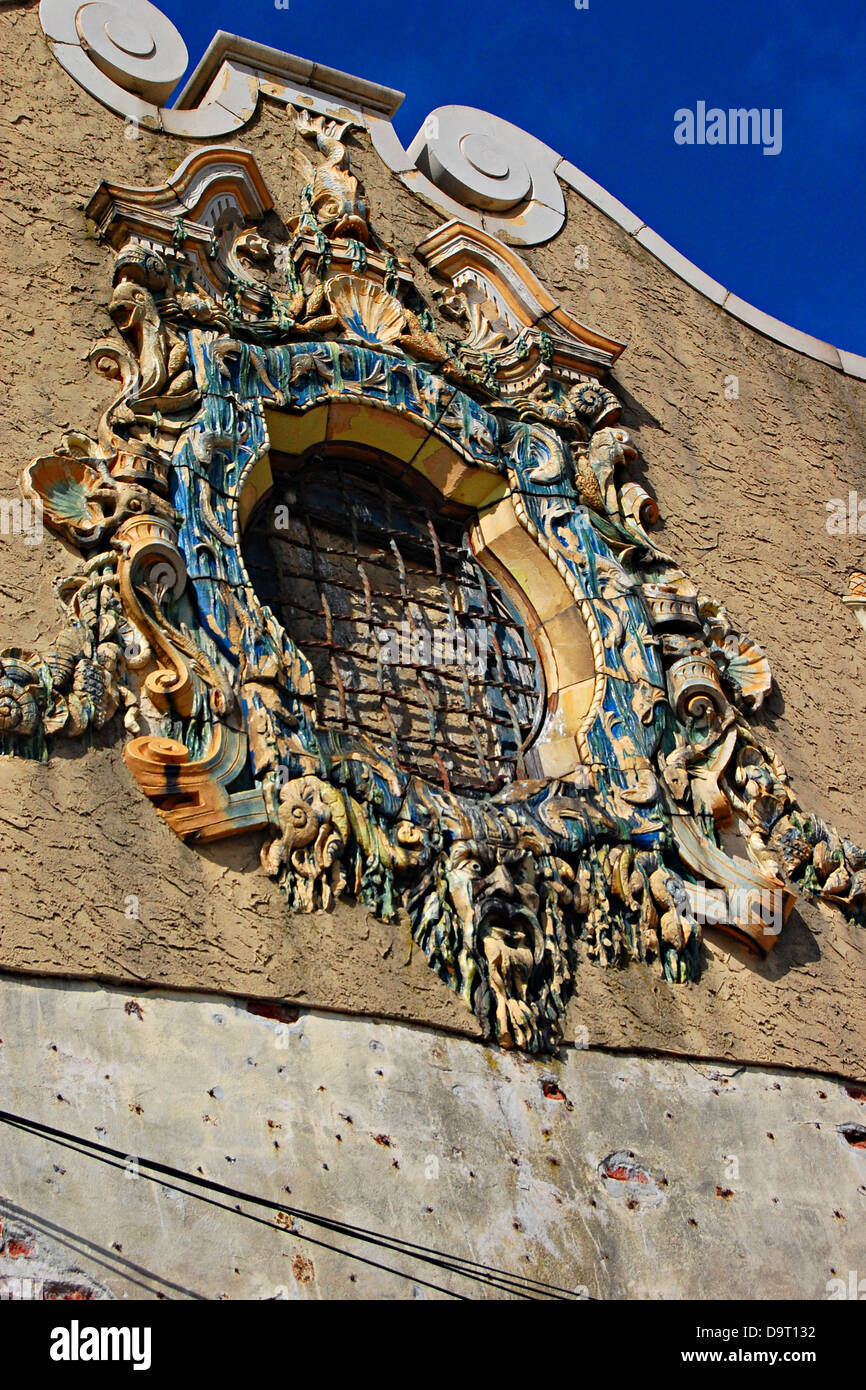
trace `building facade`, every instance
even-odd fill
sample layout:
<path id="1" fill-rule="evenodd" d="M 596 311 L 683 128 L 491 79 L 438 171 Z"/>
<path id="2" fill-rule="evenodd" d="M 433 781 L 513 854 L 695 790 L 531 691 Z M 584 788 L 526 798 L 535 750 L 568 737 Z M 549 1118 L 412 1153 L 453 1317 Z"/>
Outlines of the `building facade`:
<path id="1" fill-rule="evenodd" d="M 866 362 L 769 319 L 696 269 L 566 159 L 503 120 L 467 107 L 434 110 L 407 151 L 390 124 L 402 94 L 220 32 L 174 104 L 165 104 L 188 65 L 183 40 L 154 6 L 46 1 L 4 13 L 5 60 L 17 79 L 0 111 L 6 171 L 2 280 L 6 386 L 0 659 L 2 1163 L 0 1277 L 10 1297 L 400 1298 L 570 1295 L 593 1298 L 849 1297 L 866 1279 L 866 1113 L 863 799 L 865 515 L 860 530 Z"/>

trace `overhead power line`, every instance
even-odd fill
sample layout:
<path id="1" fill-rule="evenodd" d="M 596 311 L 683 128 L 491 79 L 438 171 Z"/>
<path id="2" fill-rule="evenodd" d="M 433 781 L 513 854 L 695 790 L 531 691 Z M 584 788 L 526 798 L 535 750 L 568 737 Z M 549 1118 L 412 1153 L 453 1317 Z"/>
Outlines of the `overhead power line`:
<path id="1" fill-rule="evenodd" d="M 241 1191 L 196 1174 L 103 1145 L 69 1132 L 0 1109 L 0 1122 L 126 1172 L 132 1159 L 141 1177 L 277 1231 L 461 1300 L 467 1296 L 352 1251 L 323 1241 L 294 1228 L 294 1221 L 303 1221 L 329 1232 L 351 1238 L 496 1289 L 503 1293 L 533 1299 L 576 1300 L 578 1295 L 569 1290 L 419 1244 Z M 241 1209 L 239 1202 L 249 1203 L 291 1219 L 293 1224 L 288 1226 Z M 233 1200 L 233 1206 L 204 1194 L 213 1193 Z"/>

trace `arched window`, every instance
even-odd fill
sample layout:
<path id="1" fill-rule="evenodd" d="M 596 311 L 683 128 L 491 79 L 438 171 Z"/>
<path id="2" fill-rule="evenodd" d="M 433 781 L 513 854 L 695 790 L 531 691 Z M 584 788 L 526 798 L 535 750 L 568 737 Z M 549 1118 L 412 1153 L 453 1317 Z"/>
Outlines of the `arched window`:
<path id="1" fill-rule="evenodd" d="M 464 795 L 487 795 L 527 773 L 524 756 L 541 722 L 545 697 L 540 662 L 527 631 L 497 583 L 472 554 L 466 529 L 474 514 L 420 493 L 417 476 L 411 488 L 398 478 L 394 461 L 357 452 L 289 460 L 272 454 L 274 489 L 252 517 L 244 535 L 244 559 L 258 596 L 269 604 L 315 671 L 318 721 L 329 728 L 376 739 L 397 767 Z"/>

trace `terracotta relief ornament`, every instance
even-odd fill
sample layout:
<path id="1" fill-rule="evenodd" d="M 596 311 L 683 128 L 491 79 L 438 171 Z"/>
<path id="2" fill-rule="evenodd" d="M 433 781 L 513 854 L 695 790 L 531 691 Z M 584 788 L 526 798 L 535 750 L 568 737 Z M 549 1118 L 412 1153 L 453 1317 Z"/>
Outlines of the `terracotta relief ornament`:
<path id="1" fill-rule="evenodd" d="M 24 493 L 41 501 L 46 522 L 85 556 L 82 571 L 59 587 L 65 623 L 51 652 L 0 652 L 0 729 L 3 751 L 46 758 L 56 737 L 79 737 L 124 712 L 128 769 L 170 827 L 192 843 L 259 831 L 262 865 L 298 911 L 331 911 L 342 896 L 361 901 L 385 920 L 402 914 L 435 973 L 473 1009 L 487 1035 L 502 1045 L 544 1051 L 557 1045 L 582 943 L 600 964 L 652 963 L 672 983 L 698 978 L 702 922 L 722 928 L 762 953 L 772 949 L 797 888 L 861 915 L 866 897 L 864 852 L 798 808 L 781 762 L 748 722 L 773 683 L 766 656 L 652 539 L 657 504 L 628 473 L 636 455 L 606 376 L 623 347 L 577 322 L 554 301 L 513 250 L 477 228 L 450 221 L 422 241 L 416 254 L 444 284 L 436 304 L 422 299 L 411 267 L 377 236 L 350 160 L 350 124 L 294 111 L 304 189 L 299 213 L 284 227 L 250 154 L 217 146 L 195 151 L 162 189 L 99 187 L 88 209 L 116 256 L 110 312 L 119 336 L 96 344 L 92 360 L 118 387 L 94 438 L 72 433 L 24 472 Z M 385 604 L 404 621 L 398 681 L 386 672 L 375 634 Z M 444 673 L 430 653 L 444 633 L 464 644 Z"/>

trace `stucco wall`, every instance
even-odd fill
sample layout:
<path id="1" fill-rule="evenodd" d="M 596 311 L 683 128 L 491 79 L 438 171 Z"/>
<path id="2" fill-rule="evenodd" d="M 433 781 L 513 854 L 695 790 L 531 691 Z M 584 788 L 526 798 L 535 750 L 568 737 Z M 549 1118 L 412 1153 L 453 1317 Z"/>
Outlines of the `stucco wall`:
<path id="1" fill-rule="evenodd" d="M 3 1108 L 128 1154 L 121 1171 L 0 1124 L 0 1278 L 32 1278 L 115 1297 L 297 1298 L 440 1297 L 445 1290 L 478 1298 L 508 1296 L 508 1291 L 298 1220 L 301 1233 L 400 1271 L 399 1276 L 213 1207 L 135 1174 L 134 1157 L 156 1160 L 244 1192 L 593 1298 L 828 1298 L 828 1281 L 866 1275 L 866 1148 L 866 1092 L 814 1075 L 577 1051 L 561 1062 L 534 1061 L 426 1029 L 306 1012 L 287 1022 L 254 1014 L 245 1003 L 214 997 L 122 992 L 66 983 L 48 987 L 5 977 L 0 1071 Z"/>
<path id="2" fill-rule="evenodd" d="M 767 651 L 778 684 L 757 722 L 780 753 L 803 801 L 854 839 L 864 834 L 866 803 L 857 767 L 866 729 L 866 646 L 860 626 L 841 602 L 851 572 L 866 562 L 866 535 L 829 535 L 827 500 L 866 492 L 866 384 L 761 336 L 685 284 L 599 211 L 569 191 L 567 224 L 554 243 L 524 253 L 535 272 L 595 327 L 628 342 L 614 374 L 618 393 L 627 404 L 623 419 L 639 447 L 645 483 L 658 499 L 663 519 L 662 543 L 697 581 L 726 604 L 733 620 L 751 632 Z M 574 270 L 574 246 L 587 246 L 589 268 Z M 726 398 L 725 382 L 736 376 L 739 399 Z"/>
<path id="3" fill-rule="evenodd" d="M 840 601 L 849 571 L 864 564 L 863 538 L 827 536 L 825 500 L 866 488 L 863 442 L 866 386 L 767 340 L 704 300 L 588 204 L 569 193 L 569 219 L 555 243 L 526 252 L 526 260 L 579 319 L 629 343 L 613 382 L 626 404 L 624 422 L 640 445 L 642 478 L 661 501 L 664 543 L 766 648 L 779 683 L 763 722 L 791 773 L 802 801 L 860 840 L 866 835 L 860 752 L 866 735 L 866 639 Z M 203 851 L 182 846 L 145 801 L 122 763 L 120 729 L 58 748 L 46 766 L 0 757 L 0 851 L 3 861 L 0 963 L 8 971 L 154 982 L 179 989 L 221 989 L 245 996 L 281 997 L 332 1010 L 410 1020 L 475 1036 L 476 1022 L 411 949 L 405 927 L 385 927 L 349 906 L 330 917 L 292 918 L 275 888 L 259 873 L 255 836 Z M 22 466 L 53 447 L 64 429 L 93 430 L 111 389 L 85 362 L 91 342 L 108 331 L 111 253 L 96 243 L 82 209 L 99 180 L 160 185 L 193 146 L 143 131 L 129 140 L 124 124 L 83 93 L 50 57 L 31 6 L 3 13 L 0 156 L 7 175 L 0 193 L 0 374 L 5 396 L 0 429 L 0 493 L 12 495 Z M 708 931 L 706 974 L 695 987 L 670 987 L 638 967 L 615 973 L 584 964 L 566 1030 L 597 1047 L 644 1049 L 865 1076 L 864 933 L 833 912 L 805 907 L 792 917 L 774 954 L 763 965 Z M 76 568 L 77 559 L 48 533 L 39 547 L 2 537 L 0 644 L 44 649 L 58 626 L 51 580 Z M 358 135 L 351 150 L 379 232 L 407 254 L 442 216 L 411 197 Z M 265 102 L 235 143 L 253 150 L 284 217 L 293 214 L 301 182 L 290 161 L 291 126 L 283 108 Z M 589 269 L 574 271 L 574 246 L 588 247 Z M 725 399 L 724 378 L 739 379 L 739 400 Z M 418 264 L 418 287 L 429 293 L 434 284 Z"/>

